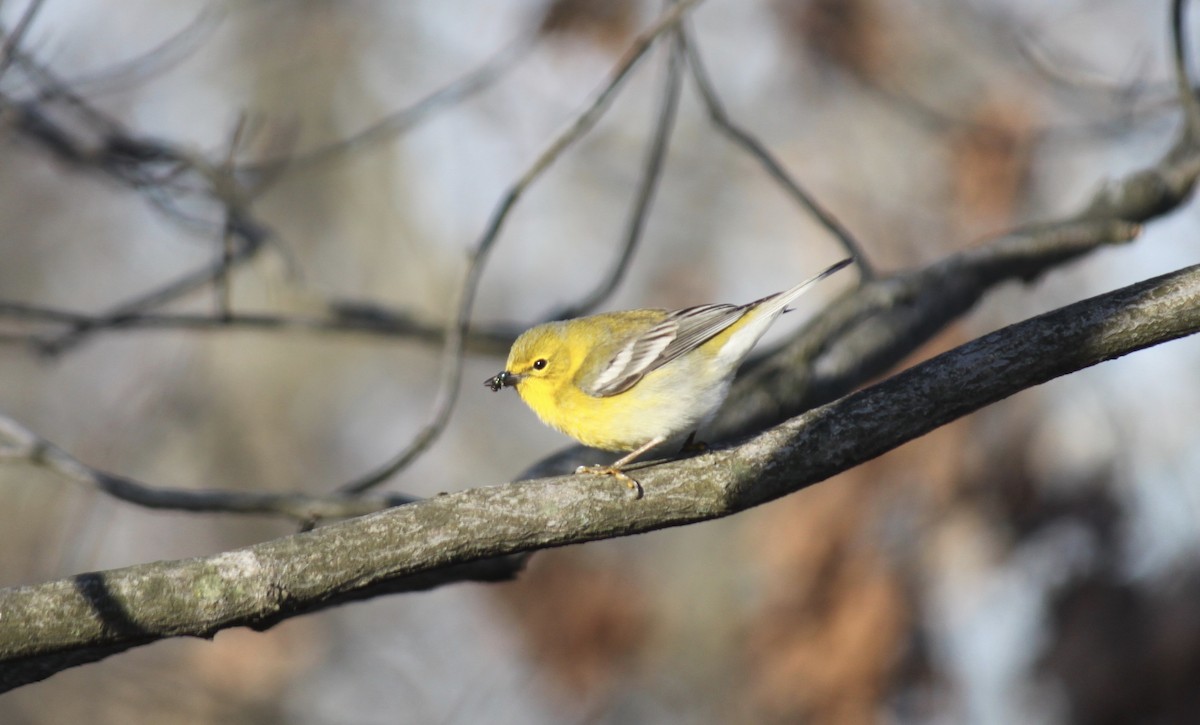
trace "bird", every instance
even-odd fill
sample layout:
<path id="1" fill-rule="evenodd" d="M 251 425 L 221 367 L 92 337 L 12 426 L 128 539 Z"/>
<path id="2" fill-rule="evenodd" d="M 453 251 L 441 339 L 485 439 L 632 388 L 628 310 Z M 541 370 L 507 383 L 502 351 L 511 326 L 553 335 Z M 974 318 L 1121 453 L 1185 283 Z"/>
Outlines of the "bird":
<path id="1" fill-rule="evenodd" d="M 641 485 L 622 470 L 653 448 L 686 439 L 689 446 L 698 430 L 714 416 L 727 396 L 736 371 L 766 330 L 809 287 L 849 265 L 853 259 L 844 259 L 791 288 L 742 305 L 706 304 L 678 310 L 644 309 L 610 312 L 540 324 L 523 332 L 512 345 L 504 369 L 483 383 L 495 393 L 510 386 L 543 423 L 589 447 L 626 453 L 608 466 L 580 466 L 575 472 L 614 476 L 641 497 Z"/>

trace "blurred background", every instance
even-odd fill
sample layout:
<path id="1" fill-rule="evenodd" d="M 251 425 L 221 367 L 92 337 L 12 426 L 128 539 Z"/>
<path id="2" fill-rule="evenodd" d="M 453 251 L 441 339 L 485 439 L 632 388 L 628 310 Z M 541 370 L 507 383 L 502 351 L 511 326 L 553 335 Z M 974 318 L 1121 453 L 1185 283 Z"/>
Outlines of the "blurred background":
<path id="1" fill-rule="evenodd" d="M 0 723 L 201 723 L 1200 722 L 1200 339 L 1183 339 L 1023 392 L 821 485 L 728 520 L 536 554 L 517 582 L 383 598 L 293 620 L 262 634 L 233 629 L 209 641 L 166 641 L 59 674 L 0 697 Z M 403 135 L 287 172 L 252 208 L 278 241 L 231 277 L 235 310 L 306 314 L 331 299 L 371 300 L 440 323 L 450 312 L 468 254 L 505 189 L 579 111 L 660 4 L 634 0 L 534 2 L 251 0 L 192 2 L 47 0 L 23 46 L 95 105 L 137 132 L 219 158 L 242 115 L 253 123 L 264 154 L 308 150 L 345 137 L 459 79 L 515 43 L 526 48 L 488 89 L 433 114 Z M 882 272 L 920 266 L 1016 225 L 1073 213 L 1105 180 L 1155 162 L 1174 140 L 1179 120 L 1171 83 L 1168 3 L 1070 0 L 708 0 L 693 14 L 696 38 L 730 116 L 748 126 L 857 237 Z M 421 428 L 442 365 L 437 347 L 414 340 L 334 333 L 163 329 L 102 331 L 55 357 L 8 338 L 0 348 L 0 409 L 91 465 L 166 487 L 327 491 L 385 461 Z M 606 309 L 747 301 L 791 285 L 844 255 L 833 239 L 710 125 L 687 83 L 665 171 L 637 257 Z M 124 187 L 59 163 L 0 124 L 0 299 L 97 313 L 209 261 L 220 246 L 219 227 L 179 224 Z M 482 279 L 474 320 L 528 324 L 593 288 L 618 253 L 665 78 L 666 49 L 655 49 L 597 127 L 533 186 L 506 227 Z M 146 511 L 24 465 L 0 466 L 0 587 L 149 561 L 206 555 L 295 532 L 286 520 Z M 503 359 L 473 354 L 448 432 L 388 489 L 423 496 L 506 480 L 566 443 L 509 394 L 493 395 L 480 385 Z M 1150 225 L 1135 243 L 1100 251 L 1026 286 L 1005 286 L 921 351 L 921 358 L 1037 313 L 1196 262 L 1198 218 L 1191 205 Z M 826 282 L 772 331 L 776 342 L 852 279 Z M 212 312 L 213 294 L 200 292 L 171 309 Z M 0 22 L 11 29 L 27 3 L 0 2 Z"/>

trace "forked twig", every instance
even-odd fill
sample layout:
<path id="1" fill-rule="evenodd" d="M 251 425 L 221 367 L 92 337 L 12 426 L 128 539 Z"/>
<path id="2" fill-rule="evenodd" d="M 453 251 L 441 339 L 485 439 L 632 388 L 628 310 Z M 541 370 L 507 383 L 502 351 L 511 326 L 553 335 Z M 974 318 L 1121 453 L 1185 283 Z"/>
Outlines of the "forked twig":
<path id="1" fill-rule="evenodd" d="M 0 76 L 4 75 L 11 63 L 21 42 L 31 26 L 43 4 L 45 0 L 31 0 L 18 20 L 11 33 L 4 34 L 3 42 L 0 46 Z"/>
<path id="2" fill-rule="evenodd" d="M 787 172 L 764 145 L 749 132 L 735 123 L 725 109 L 708 75 L 695 42 L 685 24 L 681 24 L 677 30 L 687 56 L 687 62 L 710 119 L 717 128 L 761 164 L 769 175 L 773 179 L 839 241 L 847 253 L 854 258 L 864 281 L 874 278 L 875 274 L 860 245 L 846 228 Z"/>
<path id="3" fill-rule="evenodd" d="M 77 321 L 68 332 L 53 338 L 41 341 L 38 345 L 41 352 L 53 355 L 60 354 L 78 344 L 88 335 L 98 330 L 119 325 L 125 317 L 156 308 L 216 282 L 234 266 L 243 263 L 253 257 L 269 238 L 270 231 L 231 209 L 228 217 L 227 228 L 237 243 L 227 252 L 223 249 L 216 260 L 205 266 L 182 275 L 176 279 L 144 294 L 117 305 L 106 312 L 85 321 Z"/>
<path id="4" fill-rule="evenodd" d="M 190 490 L 155 487 L 118 475 L 105 472 L 87 465 L 10 418 L 0 415 L 0 461 L 9 462 L 21 461 L 38 466 L 124 501 L 148 508 L 182 511 L 269 515 L 284 516 L 306 524 L 320 520 L 354 517 L 415 501 L 415 497 L 398 494 L 377 497 L 313 495 L 297 492 L 278 493 L 274 492 L 203 489 Z"/>
<path id="5" fill-rule="evenodd" d="M 481 65 L 409 106 L 386 116 L 364 129 L 348 137 L 303 153 L 282 158 L 263 160 L 240 166 L 237 171 L 247 177 L 256 189 L 260 189 L 280 176 L 282 172 L 307 169 L 397 137 L 414 128 L 433 114 L 470 98 L 492 86 L 529 54 L 535 45 L 537 34 L 527 31 L 510 42 Z"/>

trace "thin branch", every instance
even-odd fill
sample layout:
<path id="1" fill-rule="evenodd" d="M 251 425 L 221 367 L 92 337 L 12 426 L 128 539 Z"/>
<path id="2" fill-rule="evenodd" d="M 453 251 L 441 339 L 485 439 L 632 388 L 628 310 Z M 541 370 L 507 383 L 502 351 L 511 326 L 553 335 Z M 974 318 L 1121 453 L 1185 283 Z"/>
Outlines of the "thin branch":
<path id="1" fill-rule="evenodd" d="M 980 23 L 994 28 L 986 37 L 991 40 L 986 51 L 1004 63 L 1018 57 L 1052 91 L 1070 90 L 1076 99 L 1088 102 L 1089 107 L 1080 119 L 1062 123 L 1035 124 L 1028 129 L 1028 136 L 1045 142 L 1053 139 L 1057 144 L 1088 143 L 1097 135 L 1127 134 L 1136 122 L 1170 113 L 1177 104 L 1176 97 L 1158 84 L 1140 82 L 1121 85 L 1087 77 L 1086 62 L 1060 49 L 1054 55 L 1029 24 L 1017 18 L 1016 14 L 998 5 L 985 10 L 982 6 L 971 6 Z M 955 110 L 947 110 L 896 83 L 893 74 L 852 73 L 851 77 L 864 88 L 897 108 L 920 128 L 936 132 L 963 131 L 987 138 L 1008 133 L 985 118 L 965 116 Z M 978 87 L 988 81 L 969 71 L 965 65 L 952 71 L 961 74 L 954 83 Z M 1049 26 L 1061 25 L 1050 18 L 1043 18 L 1043 24 Z M 1104 109 L 1096 108 L 1095 100 L 1105 101 Z M 1129 77 L 1139 76 L 1135 64 Z"/>
<path id="2" fill-rule="evenodd" d="M 1060 47 L 1052 49 L 1039 30 L 1013 18 L 1006 17 L 996 23 L 1011 37 L 1011 46 L 1025 63 L 1052 88 L 1070 91 L 1085 98 L 1094 98 L 1107 101 L 1116 98 L 1131 101 L 1142 95 L 1160 95 L 1164 89 L 1157 84 L 1131 83 L 1110 80 L 1107 74 L 1102 72 L 1077 54 L 1069 52 Z M 1140 58 L 1134 58 L 1122 75 L 1129 78 L 1138 78 L 1144 76 L 1150 62 L 1148 54 L 1142 53 Z M 1054 22 L 1046 22 L 1047 27 L 1054 27 Z"/>
<path id="3" fill-rule="evenodd" d="M 464 340 L 469 327 L 474 298 L 487 258 L 511 211 L 530 185 L 576 141 L 590 130 L 608 108 L 632 69 L 661 35 L 675 26 L 687 11 L 701 0 L 682 0 L 666 11 L 645 31 L 637 37 L 611 73 L 609 79 L 584 111 L 542 152 L 503 196 L 469 259 L 465 279 L 460 287 L 455 316 L 448 322 L 442 358 L 442 373 L 429 418 L 421 430 L 407 446 L 381 467 L 340 487 L 341 492 L 357 493 L 368 490 L 384 482 L 406 467 L 438 438 L 448 422 L 458 395 L 463 361 Z"/>
<path id="4" fill-rule="evenodd" d="M 1183 109 L 1187 132 L 1184 136 L 1187 142 L 1195 143 L 1200 137 L 1200 102 L 1191 84 L 1187 67 L 1187 43 L 1185 26 L 1186 22 L 1185 14 L 1186 0 L 1173 0 L 1171 16 L 1172 50 L 1173 66 L 1179 102 Z"/>
<path id="5" fill-rule="evenodd" d="M 873 268 L 856 239 L 844 226 L 789 174 L 764 145 L 748 131 L 734 123 L 725 109 L 705 69 L 697 46 L 686 25 L 681 25 L 678 32 L 685 49 L 692 75 L 712 123 L 732 141 L 757 160 L 774 180 L 836 238 L 850 256 L 854 257 L 863 280 L 871 280 L 875 275 Z"/>
<path id="6" fill-rule="evenodd" d="M 199 490 L 171 489 L 151 486 L 126 477 L 99 470 L 85 464 L 9 417 L 0 414 L 0 461 L 7 463 L 22 462 L 41 467 L 75 482 L 100 491 L 119 500 L 152 509 L 194 512 L 266 515 L 287 517 L 302 523 L 353 517 L 416 501 L 415 497 L 396 494 L 378 497 L 311 495 L 294 492 L 282 493 L 255 491 Z"/>
<path id="7" fill-rule="evenodd" d="M 6 73 L 21 43 L 43 5 L 45 0 L 30 0 L 11 33 L 0 34 L 4 36 L 3 42 L 0 46 L 0 78 Z"/>
<path id="8" fill-rule="evenodd" d="M 234 213 L 227 214 L 222 236 L 221 261 L 221 271 L 213 281 L 216 307 L 219 317 L 228 318 L 232 313 L 232 296 L 230 279 L 236 251 L 236 229 L 231 223 Z M 247 128 L 247 116 L 243 112 L 238 118 L 230 135 L 224 160 L 220 168 L 222 178 L 228 180 L 232 179 L 231 171 L 234 166 L 238 150 L 244 138 Z"/>
<path id="9" fill-rule="evenodd" d="M 994 138 L 1004 138 L 1009 132 L 986 119 L 968 117 L 943 109 L 907 89 L 894 84 L 881 84 L 872 79 L 854 75 L 854 79 L 865 90 L 896 109 L 917 128 L 930 133 L 943 133 L 958 131 L 976 134 L 985 141 Z M 1059 145 L 1090 143 L 1098 135 L 1111 135 L 1128 133 L 1135 122 L 1162 116 L 1172 111 L 1177 103 L 1174 95 L 1157 96 L 1136 106 L 1122 110 L 1111 118 L 1089 118 L 1083 121 L 1054 124 L 1040 124 L 1030 127 L 1027 135 L 1045 142 L 1052 139 Z M 1131 96 L 1135 91 L 1131 88 L 1123 96 Z"/>
<path id="10" fill-rule="evenodd" d="M 222 244 L 220 264 L 222 272 L 214 279 L 215 305 L 219 319 L 228 319 L 233 315 L 232 300 L 232 295 L 230 279 L 237 247 L 234 235 L 227 225 L 226 229 L 222 237 Z"/>
<path id="11" fill-rule="evenodd" d="M 167 637 L 212 635 L 236 625 L 264 629 L 291 617 L 351 601 L 445 583 L 458 566 L 483 566 L 500 561 L 502 577 L 512 576 L 512 567 L 497 559 L 539 549 L 634 534 L 729 516 L 827 479 L 998 400 L 1079 369 L 1200 331 L 1200 267 L 1191 267 L 1052 311 L 979 338 L 864 390 L 795 418 L 734 448 L 721 449 L 689 459 L 647 465 L 637 471 L 646 495 L 637 501 L 606 477 L 569 476 L 509 485 L 474 488 L 206 558 L 150 563 L 0 591 L 0 691 L 42 679 L 55 672 Z"/>
<path id="12" fill-rule="evenodd" d="M 247 177 L 256 188 L 260 188 L 264 181 L 279 177 L 285 170 L 290 172 L 310 168 L 395 138 L 414 128 L 433 114 L 471 98 L 495 84 L 508 72 L 529 55 L 538 37 L 534 31 L 526 31 L 506 45 L 480 66 L 409 106 L 389 115 L 351 136 L 298 155 L 259 161 L 239 167 L 238 171 Z"/>
<path id="13" fill-rule="evenodd" d="M 117 62 L 100 70 L 64 79 L 63 83 L 78 93 L 85 94 L 90 98 L 121 91 L 145 82 L 174 68 L 192 56 L 219 25 L 224 14 L 224 9 L 216 5 L 209 5 L 200 9 L 194 18 L 179 31 L 163 40 L 153 47 L 132 58 Z"/>
<path id="14" fill-rule="evenodd" d="M 360 302 L 333 301 L 326 303 L 328 315 L 321 317 L 267 313 L 233 312 L 228 317 L 208 314 L 132 312 L 115 316 L 101 316 L 24 303 L 0 300 L 0 317 L 35 324 L 63 325 L 69 328 L 86 328 L 94 333 L 102 329 L 114 331 L 135 330 L 185 330 L 199 332 L 214 332 L 232 330 L 357 334 L 394 338 L 405 338 L 432 345 L 444 344 L 444 325 L 423 321 L 408 312 Z M 519 330 L 515 325 L 496 324 L 471 329 L 464 342 L 466 351 L 494 356 L 506 354 Z M 36 350 L 45 347 L 53 337 L 31 333 L 9 333 L 6 342 L 32 345 Z"/>
<path id="15" fill-rule="evenodd" d="M 79 323 L 66 333 L 43 341 L 39 346 L 40 351 L 49 355 L 58 355 L 71 349 L 96 331 L 119 325 L 128 316 L 158 307 L 211 284 L 229 272 L 230 268 L 243 263 L 254 257 L 269 238 L 269 231 L 247 217 L 241 216 L 231 209 L 228 223 L 229 234 L 236 235 L 237 243 L 231 253 L 222 252 L 217 259 L 208 265 L 184 274 L 172 281 L 120 304 L 86 322 Z"/>
<path id="16" fill-rule="evenodd" d="M 116 172 L 129 169 L 120 165 L 108 166 L 98 162 L 104 161 L 104 147 L 109 139 L 130 137 L 120 123 L 103 113 L 76 93 L 56 74 L 27 54 L 15 50 L 11 56 L 12 63 L 34 84 L 32 99 L 19 100 L 6 94 L 0 95 L 0 101 L 23 112 L 17 115 L 13 125 L 31 139 L 40 142 L 64 161 L 77 164 L 93 163 L 96 167 L 129 184 L 129 178 Z M 78 116 L 69 120 L 80 122 L 83 133 L 76 129 L 67 130 L 65 124 L 50 120 L 47 115 L 39 110 L 39 104 L 60 103 L 64 109 Z M 184 156 L 170 154 L 167 149 L 143 140 L 139 140 L 144 152 L 155 149 L 153 153 L 142 153 L 143 159 L 182 161 Z"/>
<path id="17" fill-rule="evenodd" d="M 546 320 L 559 320 L 572 318 L 587 314 L 605 301 L 614 291 L 627 272 L 638 244 L 642 238 L 649 211 L 659 184 L 676 118 L 682 88 L 683 48 L 677 38 L 673 38 L 668 55 L 667 70 L 660 106 L 656 115 L 655 126 L 647 152 L 637 190 L 633 209 L 628 220 L 621 251 L 614 265 L 598 286 L 580 300 L 560 308 L 546 316 Z"/>
<path id="18" fill-rule="evenodd" d="M 88 170 L 99 171 L 143 193 L 155 206 L 177 219 L 187 219 L 177 206 L 179 196 L 200 196 L 219 204 L 225 217 L 225 232 L 230 238 L 219 259 L 145 293 L 121 303 L 99 316 L 98 325 L 80 325 L 59 336 L 41 341 L 40 348 L 45 354 L 60 354 L 80 343 L 96 330 L 106 328 L 124 316 L 156 308 L 222 279 L 232 268 L 252 259 L 272 236 L 268 228 L 253 219 L 249 212 L 250 194 L 238 183 L 227 163 L 212 164 L 198 154 L 159 141 L 134 135 L 82 99 L 46 68 L 20 53 L 12 54 L 17 65 L 38 84 L 39 101 L 16 102 L 0 96 L 15 129 L 63 161 Z M 40 105 L 54 99 L 71 111 L 74 128 L 50 116 Z"/>
<path id="19" fill-rule="evenodd" d="M 351 331 L 415 337 L 420 340 L 441 342 L 445 335 L 400 313 L 390 313 L 376 305 L 330 302 L 331 318 L 318 320 L 261 315 L 235 315 L 228 302 L 228 276 L 234 268 L 256 256 L 263 244 L 273 239 L 270 229 L 248 217 L 249 198 L 285 170 L 321 162 L 410 129 L 432 113 L 489 87 L 528 52 L 533 39 L 528 33 L 513 42 L 478 69 L 359 134 L 298 157 L 234 166 L 233 159 L 241 137 L 242 122 L 236 127 L 224 161 L 210 165 L 198 155 L 130 134 L 116 121 L 99 112 L 50 71 L 26 56 L 18 56 L 22 68 L 37 84 L 39 102 L 61 100 L 81 118 L 88 133 L 81 134 L 58 123 L 33 104 L 0 99 L 12 109 L 12 125 L 68 163 L 107 172 L 147 195 L 156 206 L 182 222 L 196 221 L 179 211 L 173 196 L 178 193 L 212 194 L 225 210 L 219 259 L 96 315 L 79 315 L 65 312 L 54 316 L 53 322 L 70 324 L 69 331 L 50 336 L 0 335 L 0 343 L 29 342 L 46 355 L 66 353 L 95 333 L 106 329 L 156 329 L 174 326 L 196 329 L 238 326 L 280 330 L 289 329 Z M 216 324 L 198 316 L 159 314 L 148 312 L 213 284 L 220 309 Z M 469 337 L 471 347 L 496 353 L 499 337 L 510 341 L 512 334 L 493 330 Z M 34 306 L 0 302 L 0 314 L 27 316 Z M 204 182 L 189 190 L 182 180 L 191 171 Z M 258 185 L 253 191 L 243 177 Z"/>

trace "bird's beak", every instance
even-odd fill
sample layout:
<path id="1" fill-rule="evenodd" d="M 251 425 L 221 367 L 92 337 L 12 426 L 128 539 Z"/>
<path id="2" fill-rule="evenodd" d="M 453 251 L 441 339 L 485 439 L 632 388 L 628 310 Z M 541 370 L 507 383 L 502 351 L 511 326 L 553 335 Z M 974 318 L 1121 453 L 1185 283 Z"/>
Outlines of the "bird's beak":
<path id="1" fill-rule="evenodd" d="M 505 370 L 484 381 L 484 385 L 489 388 L 494 392 L 498 392 L 504 387 L 508 387 L 515 386 L 520 380 L 520 376 Z"/>

